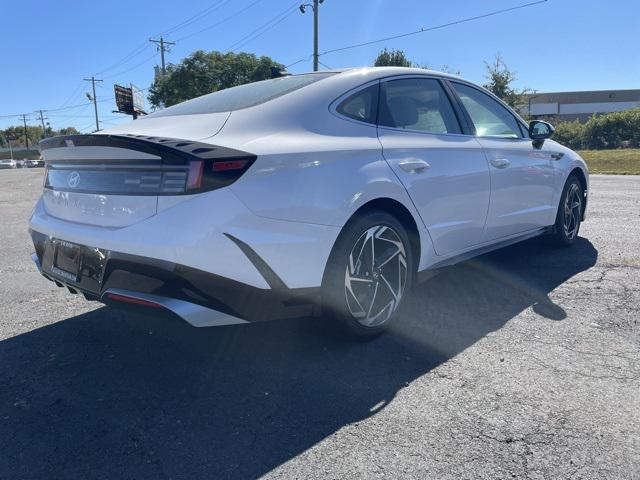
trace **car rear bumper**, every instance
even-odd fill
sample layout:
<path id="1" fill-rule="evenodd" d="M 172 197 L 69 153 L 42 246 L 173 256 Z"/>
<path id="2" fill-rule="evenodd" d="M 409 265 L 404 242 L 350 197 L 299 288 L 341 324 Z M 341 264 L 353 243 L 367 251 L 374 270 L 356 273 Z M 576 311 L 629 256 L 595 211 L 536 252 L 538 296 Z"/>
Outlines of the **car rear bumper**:
<path id="1" fill-rule="evenodd" d="M 106 303 L 117 302 L 134 303 L 163 308 L 177 315 L 192 325 L 198 327 L 224 325 L 313 315 L 317 311 L 319 288 L 282 288 L 261 289 L 221 276 L 172 262 L 81 245 L 82 256 L 81 273 L 77 282 L 52 271 L 53 253 L 50 236 L 31 230 L 35 251 L 32 258 L 41 274 L 61 287 L 67 287 L 71 293 L 82 293 L 86 298 Z"/>
<path id="2" fill-rule="evenodd" d="M 43 198 L 36 204 L 28 226 L 33 230 L 53 238 L 110 251 L 173 263 L 210 273 L 261 289 L 268 289 L 283 286 L 292 289 L 320 286 L 329 254 L 340 231 L 339 227 L 298 222 L 276 220 L 253 215 L 228 188 L 192 196 L 158 198 L 158 213 L 121 227 L 85 224 L 80 220 L 57 218 L 57 210 L 49 211 Z M 112 215 L 113 211 L 97 211 L 92 214 L 97 218 Z M 115 213 L 126 210 L 126 205 L 118 205 Z"/>

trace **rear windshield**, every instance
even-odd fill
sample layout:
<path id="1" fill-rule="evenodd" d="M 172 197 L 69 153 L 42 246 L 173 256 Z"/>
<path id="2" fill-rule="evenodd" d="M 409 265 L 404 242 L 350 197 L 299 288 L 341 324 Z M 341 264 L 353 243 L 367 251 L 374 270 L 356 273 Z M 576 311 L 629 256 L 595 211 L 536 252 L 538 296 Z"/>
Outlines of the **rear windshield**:
<path id="1" fill-rule="evenodd" d="M 222 90 L 186 101 L 154 113 L 147 117 L 156 117 L 176 115 L 186 115 L 225 112 L 248 108 L 271 100 L 321 80 L 333 74 L 328 72 L 318 74 L 309 74 L 290 76 L 266 80 L 247 84 Z"/>

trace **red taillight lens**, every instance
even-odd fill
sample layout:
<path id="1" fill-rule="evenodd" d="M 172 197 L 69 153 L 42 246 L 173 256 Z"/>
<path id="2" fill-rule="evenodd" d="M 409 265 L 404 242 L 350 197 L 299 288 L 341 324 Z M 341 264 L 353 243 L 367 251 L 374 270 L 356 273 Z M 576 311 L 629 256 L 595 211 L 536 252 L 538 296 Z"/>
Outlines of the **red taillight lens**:
<path id="1" fill-rule="evenodd" d="M 247 163 L 247 160 L 224 160 L 220 161 L 214 161 L 213 165 L 212 167 L 213 171 L 221 171 L 238 170 L 244 168 Z"/>
<path id="2" fill-rule="evenodd" d="M 186 186 L 187 190 L 197 189 L 201 188 L 203 175 L 204 165 L 204 161 L 191 161 L 189 165 L 189 169 Z"/>

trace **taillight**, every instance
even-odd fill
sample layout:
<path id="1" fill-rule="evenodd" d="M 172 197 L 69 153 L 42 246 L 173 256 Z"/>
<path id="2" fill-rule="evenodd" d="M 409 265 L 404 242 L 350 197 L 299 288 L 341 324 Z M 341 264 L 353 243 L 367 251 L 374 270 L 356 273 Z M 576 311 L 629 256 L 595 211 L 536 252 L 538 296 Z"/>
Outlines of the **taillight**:
<path id="1" fill-rule="evenodd" d="M 247 160 L 223 160 L 221 161 L 215 161 L 212 167 L 214 171 L 219 171 L 238 170 L 243 168 L 247 165 Z"/>
<path id="2" fill-rule="evenodd" d="M 202 185 L 203 169 L 204 165 L 204 161 L 191 161 L 189 167 L 186 188 L 188 190 L 200 189 Z"/>

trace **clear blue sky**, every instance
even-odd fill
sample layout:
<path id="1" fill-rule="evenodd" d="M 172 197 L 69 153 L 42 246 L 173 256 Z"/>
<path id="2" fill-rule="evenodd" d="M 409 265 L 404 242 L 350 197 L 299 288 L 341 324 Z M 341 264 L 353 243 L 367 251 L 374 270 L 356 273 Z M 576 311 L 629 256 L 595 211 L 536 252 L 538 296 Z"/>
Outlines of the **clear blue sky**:
<path id="1" fill-rule="evenodd" d="M 31 123 L 35 122 L 34 109 L 47 109 L 52 127 L 57 128 L 72 125 L 87 133 L 93 129 L 93 107 L 88 105 L 56 111 L 52 109 L 86 103 L 85 93 L 91 88 L 81 78 L 96 74 L 105 80 L 98 90 L 100 114 L 105 126 L 121 122 L 113 112 L 113 83 L 133 83 L 144 89 L 153 81 L 153 65 L 160 63 L 154 47 L 147 38 L 166 31 L 166 39 L 178 42 L 167 56 L 168 62 L 177 62 L 196 49 L 225 50 L 289 7 L 291 14 L 273 28 L 241 45 L 241 50 L 267 55 L 285 64 L 308 57 L 312 50 L 312 14 L 300 14 L 292 0 L 192 0 L 188 1 L 112 0 L 108 2 L 24 0 L 20 2 L 0 0 L 2 42 L 0 48 L 0 129 L 19 121 L 5 115 L 31 112 Z M 445 64 L 469 80 L 484 81 L 484 62 L 500 52 L 509 67 L 518 73 L 518 86 L 544 91 L 640 88 L 640 3 L 636 0 L 595 1 L 589 0 L 549 0 L 543 4 L 493 17 L 400 39 L 322 56 L 321 61 L 332 68 L 369 65 L 383 47 L 403 49 L 413 61 L 437 68 Z M 496 0 L 481 2 L 474 0 L 326 0 L 321 7 L 320 34 L 320 51 L 437 25 L 521 4 L 532 0 Z M 251 8 L 216 27 L 196 33 L 253 4 Z M 309 70 L 313 67 L 309 59 L 290 68 L 294 73 Z M 134 54 L 125 62 L 120 61 L 130 53 Z"/>

